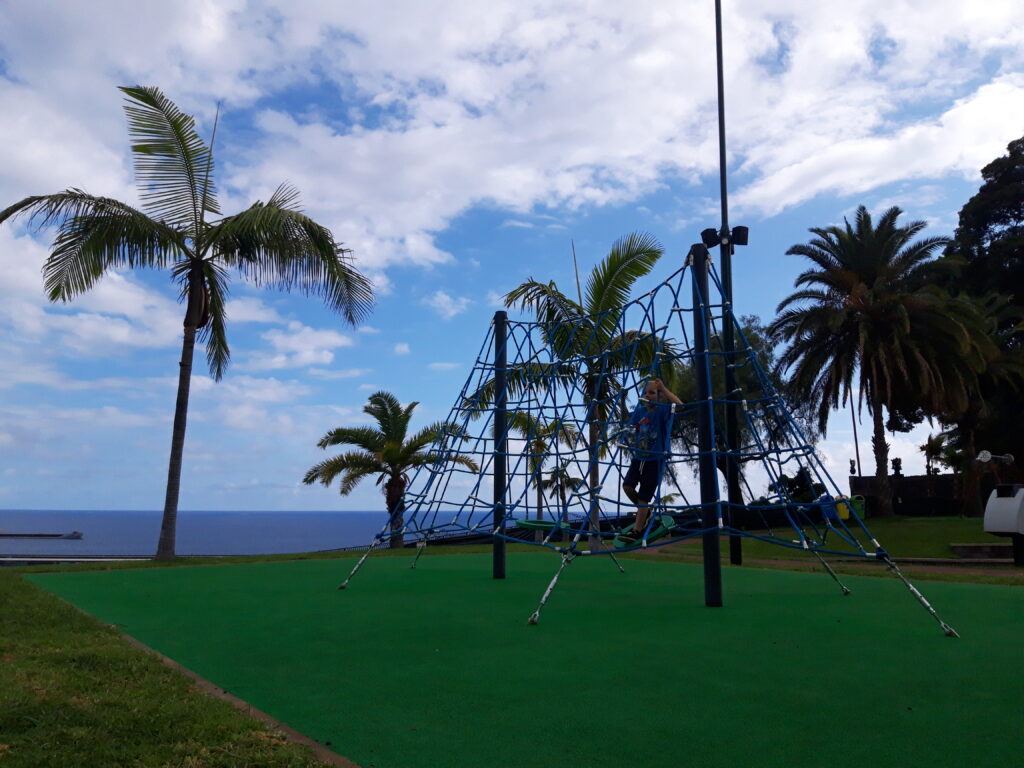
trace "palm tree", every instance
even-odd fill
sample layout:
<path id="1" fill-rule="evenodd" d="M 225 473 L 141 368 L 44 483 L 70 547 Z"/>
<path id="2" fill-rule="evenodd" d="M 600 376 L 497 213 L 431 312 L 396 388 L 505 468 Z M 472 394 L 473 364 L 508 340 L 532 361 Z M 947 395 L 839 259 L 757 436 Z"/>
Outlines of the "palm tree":
<path id="1" fill-rule="evenodd" d="M 302 480 L 306 485 L 318 482 L 327 487 L 341 474 L 340 494 L 347 495 L 366 477 L 377 474 L 377 485 L 381 485 L 391 523 L 392 535 L 390 544 L 392 548 L 401 548 L 404 505 L 403 498 L 410 479 L 408 470 L 427 465 L 451 462 L 462 465 L 477 473 L 480 469 L 470 457 L 460 454 L 438 453 L 425 451 L 443 432 L 456 437 L 461 431 L 457 426 L 446 422 L 438 422 L 425 427 L 407 439 L 408 424 L 418 401 L 403 407 L 393 394 L 382 391 L 371 394 L 363 411 L 377 420 L 377 428 L 365 427 L 337 428 L 330 431 L 317 443 L 320 448 L 349 444 L 358 448 L 326 460 L 309 469 Z"/>
<path id="2" fill-rule="evenodd" d="M 72 188 L 53 194 L 26 198 L 0 212 L 0 223 L 19 214 L 30 214 L 29 223 L 39 229 L 55 223 L 59 229 L 42 272 L 50 300 L 66 302 L 93 287 L 108 270 L 141 267 L 170 269 L 185 304 L 184 331 L 164 510 L 156 558 L 165 561 L 174 558 L 178 499 L 194 347 L 197 335 L 205 341 L 210 374 L 220 381 L 231 358 L 225 332 L 228 270 L 233 269 L 253 283 L 318 295 L 354 327 L 368 314 L 374 301 L 370 283 L 349 263 L 348 252 L 337 243 L 329 230 L 301 213 L 296 190 L 280 185 L 267 202 L 257 202 L 237 215 L 222 217 L 216 197 L 212 148 L 217 122 L 209 146 L 197 135 L 193 118 L 183 113 L 155 87 L 120 87 L 126 98 L 126 112 L 142 209 Z"/>
<path id="3" fill-rule="evenodd" d="M 574 427 L 560 419 L 544 422 L 527 412 L 518 411 L 511 415 L 509 427 L 522 435 L 527 442 L 526 447 L 528 454 L 527 468 L 537 495 L 537 520 L 543 520 L 544 496 L 541 475 L 552 444 L 562 443 L 570 447 L 577 439 L 578 433 Z M 540 531 L 536 531 L 538 538 L 542 537 Z"/>
<path id="4" fill-rule="evenodd" d="M 616 241 L 606 257 L 595 266 L 588 278 L 585 290 L 577 302 L 561 292 L 554 281 L 543 283 L 531 278 L 508 293 L 505 298 L 506 307 L 532 310 L 542 328 L 544 339 L 559 367 L 573 379 L 582 380 L 588 428 L 587 445 L 590 452 L 589 481 L 592 489 L 600 484 L 599 452 L 601 424 L 607 421 L 613 407 L 611 403 L 620 387 L 617 375 L 626 370 L 652 366 L 659 352 L 666 350 L 655 335 L 639 331 L 621 331 L 619 326 L 634 283 L 651 271 L 664 251 L 656 239 L 645 233 L 633 233 Z M 599 509 L 595 498 L 591 504 L 591 528 L 596 531 L 599 521 Z M 599 538 L 591 533 L 589 544 L 592 550 L 599 546 Z M 510 387 L 515 384 L 515 375 L 509 374 Z"/>
<path id="5" fill-rule="evenodd" d="M 926 462 L 926 475 L 931 475 L 937 471 L 937 465 L 941 462 L 945 445 L 945 439 L 942 434 L 936 435 L 929 435 L 925 443 L 919 446 L 919 450 L 924 454 Z"/>
<path id="6" fill-rule="evenodd" d="M 585 482 L 582 478 L 574 476 L 570 470 L 571 460 L 562 460 L 548 471 L 547 476 L 540 484 L 542 491 L 553 491 L 557 496 L 564 510 L 567 504 L 568 492 L 574 490 Z"/>
<path id="7" fill-rule="evenodd" d="M 807 258 L 815 265 L 797 277 L 795 287 L 802 288 L 784 299 L 777 307 L 778 316 L 768 330 L 775 339 L 790 343 L 779 361 L 782 371 L 793 369 L 791 382 L 795 391 L 804 391 L 816 407 L 820 431 L 825 434 L 829 413 L 850 398 L 855 375 L 858 379 L 858 403 L 867 405 L 873 419 L 873 440 L 880 514 L 894 514 L 887 471 L 888 445 L 885 440 L 883 410 L 906 400 L 909 392 L 920 405 L 935 413 L 948 399 L 967 400 L 977 370 L 984 356 L 983 341 L 969 328 L 974 321 L 971 310 L 928 283 L 934 271 L 933 253 L 948 242 L 947 238 L 935 237 L 913 240 L 927 226 L 921 220 L 902 227 L 896 223 L 902 211 L 896 206 L 886 211 L 875 224 L 863 205 L 856 212 L 854 224 L 809 229 L 816 236 L 809 243 L 794 245 L 786 253 Z"/>

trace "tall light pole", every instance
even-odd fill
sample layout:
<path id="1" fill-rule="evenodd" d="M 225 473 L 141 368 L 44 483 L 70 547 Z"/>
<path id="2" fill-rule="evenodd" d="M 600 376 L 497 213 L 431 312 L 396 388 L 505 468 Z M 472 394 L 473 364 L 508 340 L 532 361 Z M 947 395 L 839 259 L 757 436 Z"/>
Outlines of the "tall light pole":
<path id="1" fill-rule="evenodd" d="M 737 415 L 737 386 L 734 366 L 734 331 L 730 314 L 733 318 L 732 261 L 734 238 L 729 226 L 728 208 L 726 142 L 721 0 L 715 0 L 717 68 L 717 91 L 719 135 L 721 216 L 722 221 L 719 233 L 723 302 L 722 342 L 724 357 L 726 400 L 725 404 L 726 480 L 729 513 L 727 519 L 729 524 L 735 527 L 739 508 L 743 503 L 739 477 L 739 466 L 736 454 L 739 441 Z M 730 563 L 737 565 L 742 564 L 742 551 L 741 536 L 732 533 L 729 538 Z M 737 228 L 737 244 L 746 245 L 746 228 Z"/>

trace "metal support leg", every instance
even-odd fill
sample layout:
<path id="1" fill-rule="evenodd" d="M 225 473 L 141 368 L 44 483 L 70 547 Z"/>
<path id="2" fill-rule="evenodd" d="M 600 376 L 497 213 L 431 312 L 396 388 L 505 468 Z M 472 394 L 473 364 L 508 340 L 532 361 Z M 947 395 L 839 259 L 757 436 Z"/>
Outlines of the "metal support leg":
<path id="1" fill-rule="evenodd" d="M 951 637 L 959 637 L 958 633 L 941 619 L 934 609 L 922 594 L 907 580 L 891 558 L 886 555 L 884 559 L 889 569 L 902 581 L 921 604 L 932 616 L 940 625 L 945 635 Z"/>
<path id="2" fill-rule="evenodd" d="M 351 580 L 361 567 L 367 558 L 380 542 L 380 539 L 375 539 L 370 546 L 359 560 L 347 578 L 339 585 L 338 589 L 341 590 L 345 589 Z"/>
<path id="3" fill-rule="evenodd" d="M 557 583 L 562 571 L 575 556 L 570 553 L 565 553 L 562 557 L 561 565 L 548 586 L 542 597 L 538 607 L 528 620 L 528 625 L 535 625 L 538 623 L 540 612 L 545 605 Z"/>
<path id="4" fill-rule="evenodd" d="M 418 561 L 424 552 L 427 546 L 429 539 L 429 535 L 425 535 L 424 539 L 421 545 L 418 546 L 418 551 L 415 557 L 410 566 L 411 569 L 415 569 Z"/>
<path id="5" fill-rule="evenodd" d="M 836 573 L 832 568 L 816 550 L 812 550 L 815 555 L 833 579 L 834 579 L 841 589 L 844 596 L 848 596 L 851 591 L 841 581 Z"/>
<path id="6" fill-rule="evenodd" d="M 621 573 L 625 573 L 625 571 L 618 559 L 609 551 L 609 555 L 611 559 L 618 568 Z"/>

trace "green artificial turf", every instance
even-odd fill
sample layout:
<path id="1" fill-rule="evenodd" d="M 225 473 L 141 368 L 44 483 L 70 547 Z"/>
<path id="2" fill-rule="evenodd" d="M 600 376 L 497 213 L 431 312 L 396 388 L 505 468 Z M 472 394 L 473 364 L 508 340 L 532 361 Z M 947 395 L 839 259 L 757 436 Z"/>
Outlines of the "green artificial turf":
<path id="1" fill-rule="evenodd" d="M 724 609 L 705 609 L 700 566 L 630 560 L 623 576 L 603 557 L 572 561 L 536 627 L 525 625 L 559 560 L 543 554 L 511 555 L 506 581 L 492 580 L 488 555 L 425 556 L 413 572 L 407 558 L 371 558 L 346 591 L 334 589 L 352 563 L 323 561 L 34 575 L 29 578 L 367 768 L 526 766 L 945 766 L 1018 764 L 1024 743 L 1024 698 L 1021 694 L 1020 645 L 1024 632 L 1024 591 L 1011 587 L 929 583 L 920 586 L 944 618 L 961 632 L 961 639 L 949 639 L 897 580 L 846 577 L 853 594 L 845 599 L 826 575 L 726 568 Z"/>

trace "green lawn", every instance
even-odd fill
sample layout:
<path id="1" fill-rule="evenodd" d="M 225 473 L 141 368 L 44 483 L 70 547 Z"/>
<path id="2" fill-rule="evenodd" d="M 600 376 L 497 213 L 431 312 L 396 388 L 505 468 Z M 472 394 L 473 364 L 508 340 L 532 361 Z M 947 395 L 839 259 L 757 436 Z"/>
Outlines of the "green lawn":
<path id="1" fill-rule="evenodd" d="M 894 557 L 945 558 L 953 557 L 950 543 L 997 543 L 1010 541 L 984 532 L 981 518 L 940 517 L 936 518 L 910 517 L 880 518 L 876 517 L 865 520 L 869 530 Z M 792 557 L 795 552 L 760 541 L 748 540 L 744 544 L 752 558 L 767 559 Z"/>
<path id="2" fill-rule="evenodd" d="M 826 575 L 730 568 L 725 570 L 725 608 L 703 607 L 700 566 L 631 559 L 623 576 L 601 557 L 573 561 L 536 628 L 524 624 L 557 565 L 556 555 L 511 553 L 507 580 L 490 580 L 488 555 L 428 556 L 411 572 L 408 557 L 373 557 L 344 593 L 335 589 L 352 561 L 326 560 L 31 575 L 29 579 L 132 635 L 366 768 L 466 766 L 861 766 L 865 764 L 912 766 L 1015 765 L 1024 746 L 1018 651 L 1024 631 L 1024 591 L 1008 587 L 937 583 L 918 585 L 963 638 L 949 639 L 895 579 L 848 578 L 854 594 L 844 599 Z M 22 730 L 9 755 L 25 748 L 25 725 Z M 45 719 L 38 707 L 24 716 Z"/>
<path id="3" fill-rule="evenodd" d="M 251 765 L 269 768 L 312 768 L 323 765 L 312 758 L 310 750 L 293 744 L 226 704 L 197 691 L 189 679 L 163 665 L 153 655 L 129 646 L 119 634 L 5 568 L 0 568 L 0 766 L 6 768 L 111 768 L 141 767 L 234 768 Z"/>

